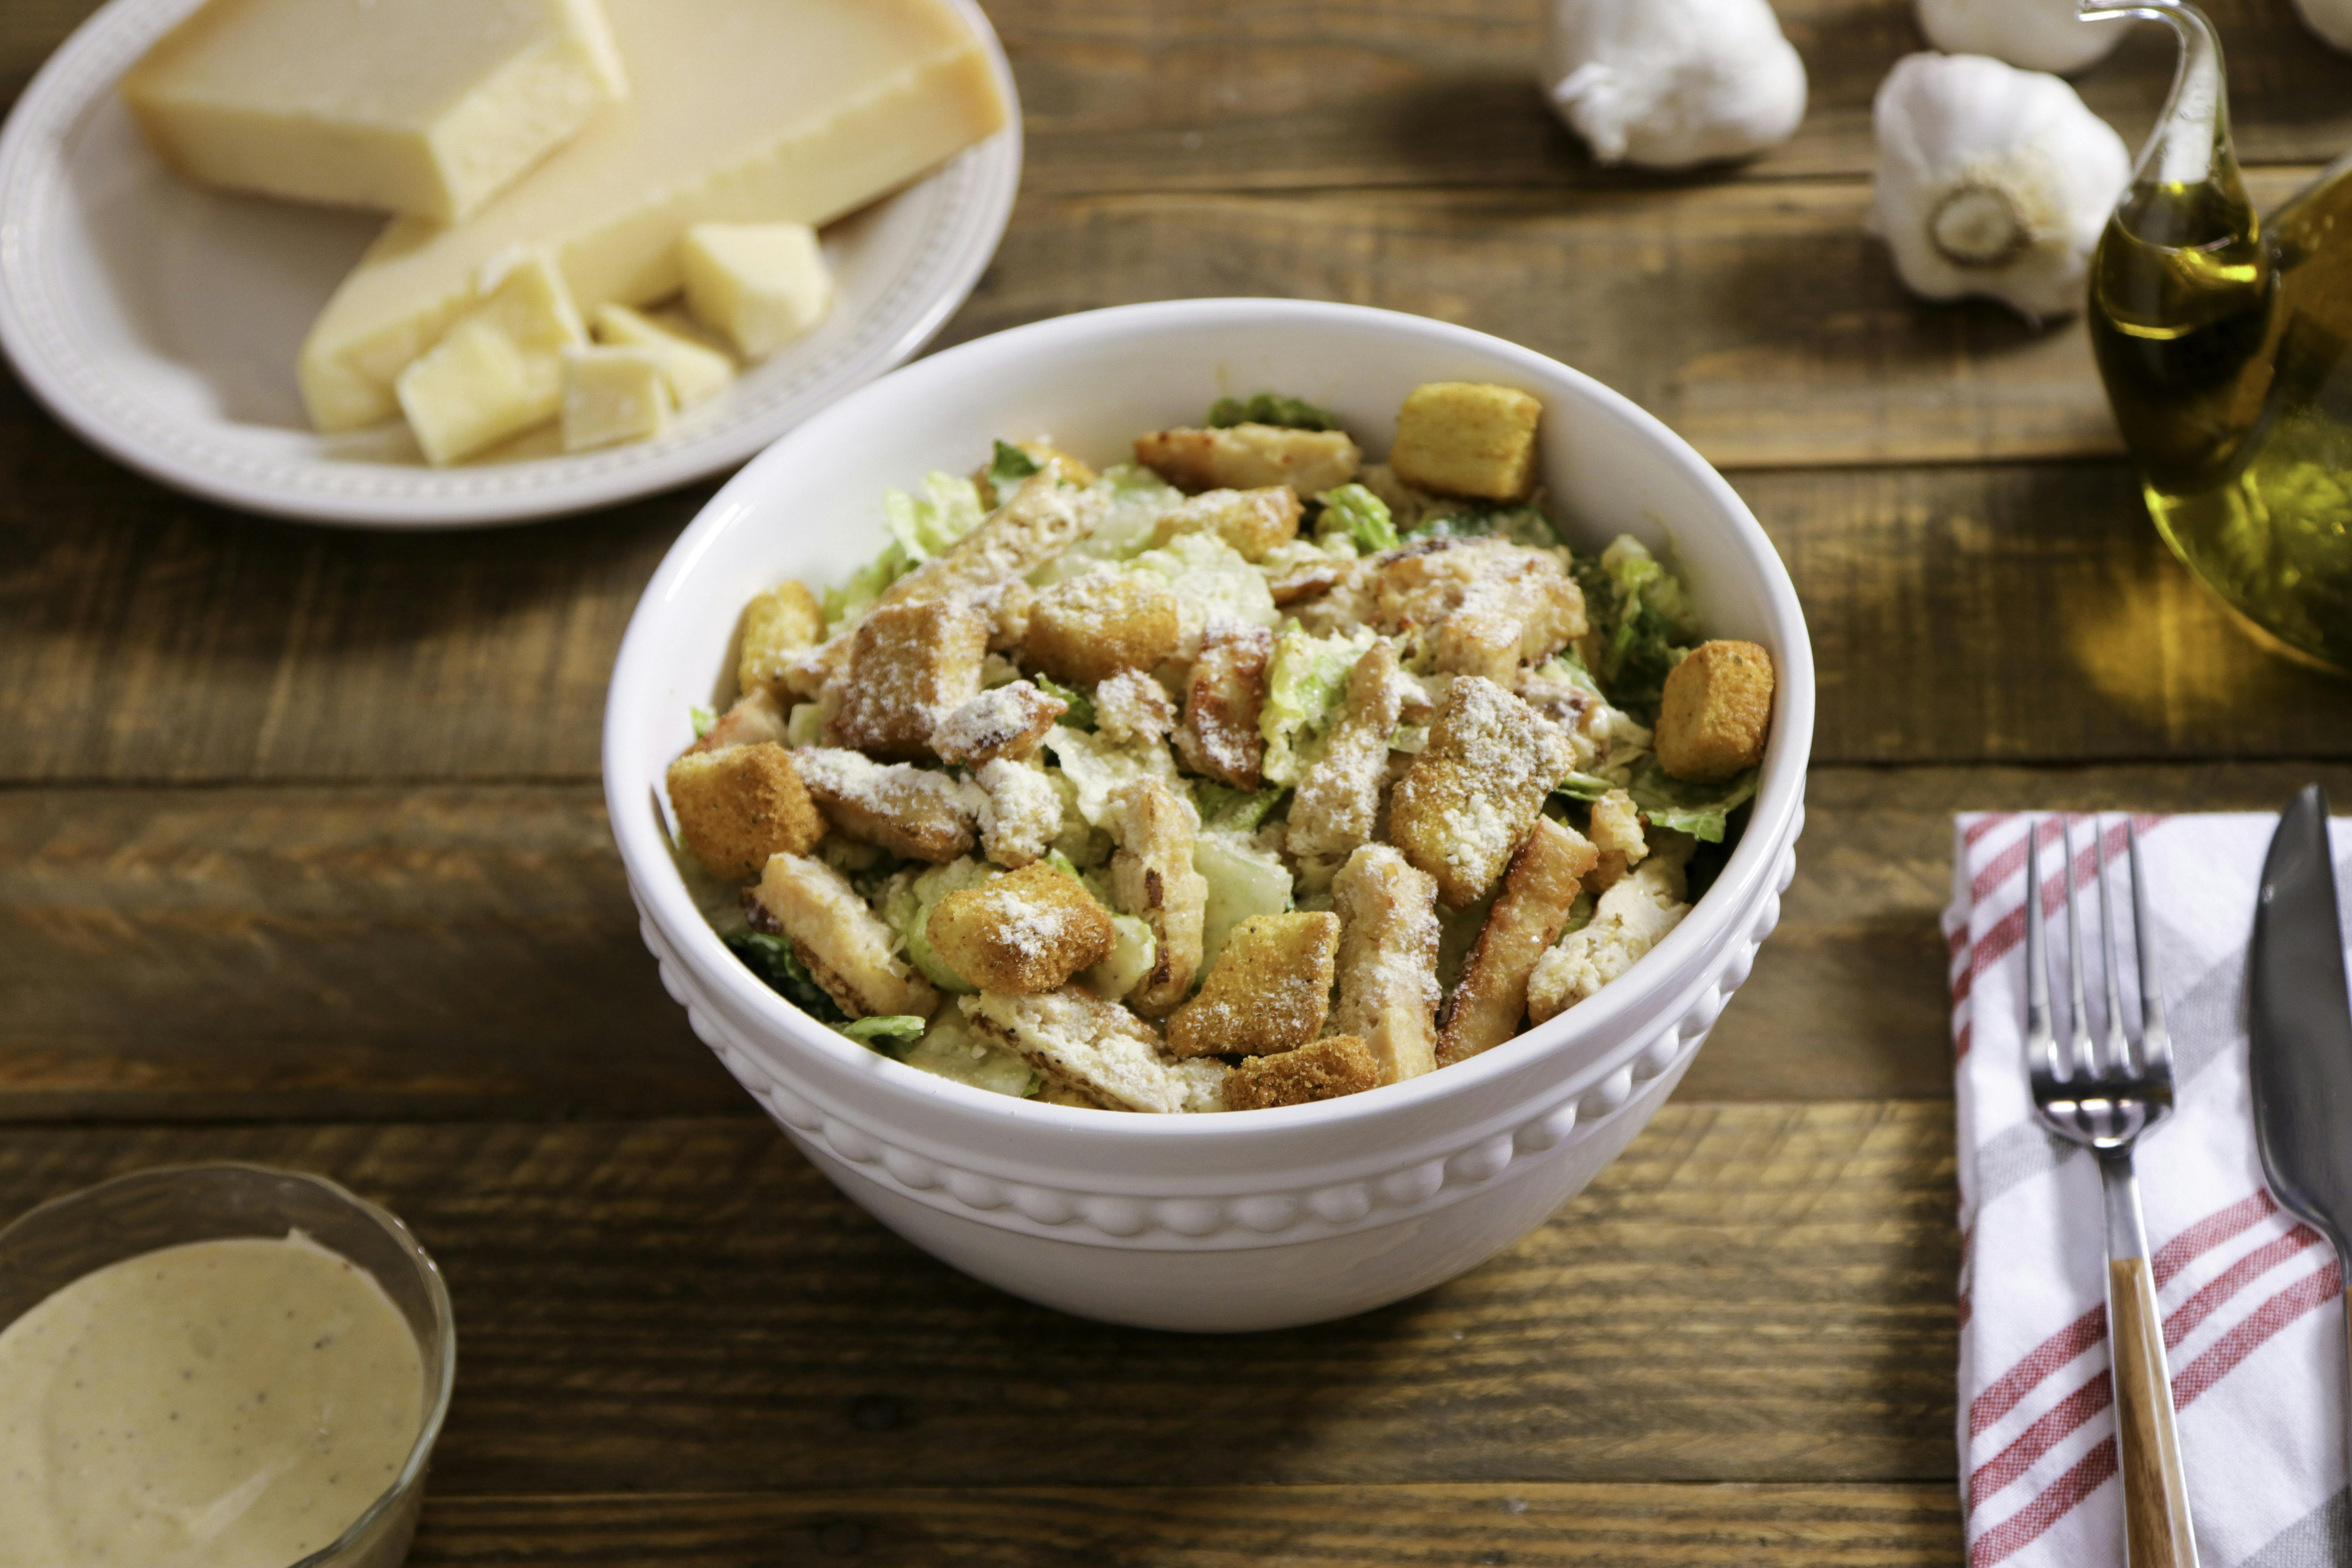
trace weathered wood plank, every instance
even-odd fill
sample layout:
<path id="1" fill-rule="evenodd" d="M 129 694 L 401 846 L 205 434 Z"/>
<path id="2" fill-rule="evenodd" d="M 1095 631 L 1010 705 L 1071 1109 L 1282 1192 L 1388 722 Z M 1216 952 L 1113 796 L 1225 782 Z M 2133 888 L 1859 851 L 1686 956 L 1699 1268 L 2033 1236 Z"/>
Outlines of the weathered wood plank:
<path id="1" fill-rule="evenodd" d="M 1575 1564 L 1579 1568 L 1644 1568 L 1659 1564 L 1878 1568 L 1948 1563 L 1961 1552 L 1957 1491 L 1949 1483 L 1785 1486 L 1517 1483 L 1511 1485 L 845 1491 L 739 1496 L 433 1498 L 410 1561 L 419 1566 L 528 1562 L 574 1568 L 661 1563 L 671 1568 L 713 1568 L 851 1558 L 880 1567 L 1007 1564 L 1024 1568 L 1262 1568 L 1274 1564 Z"/>
<path id="2" fill-rule="evenodd" d="M 1070 5 L 1062 0 L 996 0 L 988 7 L 1012 57 L 1023 96 L 1030 191 L 1065 193 L 1130 189 L 1283 189 L 1359 185 L 1645 183 L 1652 177 L 1600 172 L 1549 112 L 1532 79 L 1539 41 L 1539 9 L 1516 0 L 1451 0 L 1437 5 L 1403 0 L 1129 0 Z M 1703 175 L 1709 180 L 1864 174 L 1872 163 L 1869 100 L 1895 59 L 1924 46 L 1906 0 L 1782 0 L 1777 8 L 1809 68 L 1808 118 L 1792 142 L 1747 169 Z M 2215 0 L 2210 5 L 2228 46 L 2236 134 L 2244 156 L 2255 163 L 2323 161 L 2352 142 L 2352 63 L 2316 45 L 2285 5 L 2257 0 Z M 2173 69 L 2170 40 L 2152 26 L 2079 82 L 2087 102 L 2135 141 L 2152 120 Z M 0 102 L 14 97 L 39 63 L 94 5 L 94 0 L 16 0 L 0 12 Z"/>
<path id="3" fill-rule="evenodd" d="M 566 786 L 0 791 L 0 1117 L 21 1121 L 756 1114 L 666 997 L 643 946 L 594 788 Z M 1936 920 L 1948 895 L 1949 815 L 1969 807 L 2252 809 L 2272 807 L 2313 775 L 2352 800 L 2352 768 L 2276 765 L 2084 769 L 1815 769 L 1809 790 L 1809 826 L 1780 926 L 1679 1092 L 1687 1100 L 1942 1099 L 1950 1093 L 1945 958 Z"/>
<path id="4" fill-rule="evenodd" d="M 1147 1333 L 1082 1322 L 1018 1302 L 931 1263 L 838 1197 L 770 1126 L 740 1119 L 604 1125 L 15 1129 L 0 1144 L 0 1213 L 116 1172 L 173 1160 L 231 1155 L 325 1171 L 400 1212 L 446 1268 L 460 1329 L 459 1387 L 434 1478 L 441 1496 L 817 1488 L 1666 1480 L 1945 1480 L 1951 1475 L 1957 1255 L 1948 1106 L 1672 1106 L 1582 1196 L 1517 1248 L 1455 1283 L 1349 1321 L 1289 1332 L 1222 1338 Z"/>

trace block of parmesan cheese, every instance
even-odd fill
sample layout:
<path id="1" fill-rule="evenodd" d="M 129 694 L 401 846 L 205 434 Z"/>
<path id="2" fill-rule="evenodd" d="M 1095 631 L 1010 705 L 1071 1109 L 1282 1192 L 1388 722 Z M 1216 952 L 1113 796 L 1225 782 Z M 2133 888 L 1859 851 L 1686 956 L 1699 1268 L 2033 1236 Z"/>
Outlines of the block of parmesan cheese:
<path id="1" fill-rule="evenodd" d="M 744 357 L 754 362 L 767 358 L 815 326 L 831 308 L 835 290 L 814 229 L 804 224 L 782 223 L 753 225 L 702 224 L 690 226 L 682 241 L 679 255 L 688 307 L 701 325 L 725 335 Z"/>
<path id="2" fill-rule="evenodd" d="M 586 343 L 585 331 L 557 270 L 542 256 L 514 257 L 484 279 L 489 290 L 434 347 L 405 368 L 395 385 L 397 400 L 428 460 L 437 466 L 463 460 L 511 436 L 555 417 L 563 403 L 566 350 Z"/>
<path id="3" fill-rule="evenodd" d="M 1002 126 L 1005 110 L 986 51 L 949 0 L 606 0 L 605 9 L 630 86 L 630 99 L 600 113 L 577 137 L 470 217 L 451 227 L 395 219 L 331 300 L 302 347 L 299 374 L 308 409 L 321 429 L 350 429 L 391 416 L 396 376 L 467 309 L 483 261 L 518 244 L 552 256 L 582 311 L 657 301 L 681 287 L 677 241 L 696 222 L 824 224 L 898 187 Z"/>
<path id="4" fill-rule="evenodd" d="M 306 200 L 376 208 L 446 223 L 473 210 L 580 130 L 596 111 L 625 95 L 625 77 L 598 0 L 210 0 L 160 41 L 121 80 L 121 95 L 156 152 L 181 174 L 206 184 Z"/>

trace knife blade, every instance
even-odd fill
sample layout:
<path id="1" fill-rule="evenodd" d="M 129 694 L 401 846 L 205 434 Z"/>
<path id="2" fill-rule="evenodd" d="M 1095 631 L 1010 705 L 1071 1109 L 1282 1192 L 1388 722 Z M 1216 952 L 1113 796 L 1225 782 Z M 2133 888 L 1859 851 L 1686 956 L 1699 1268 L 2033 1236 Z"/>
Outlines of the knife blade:
<path id="1" fill-rule="evenodd" d="M 2334 1242 L 2341 1260 L 2352 1237 L 2352 987 L 2347 984 L 2324 791 L 2315 784 L 2303 791 L 2283 814 L 2264 863 L 2256 908 L 2249 971 L 2250 1063 L 2254 1121 L 2263 1167 L 2274 1198 Z"/>

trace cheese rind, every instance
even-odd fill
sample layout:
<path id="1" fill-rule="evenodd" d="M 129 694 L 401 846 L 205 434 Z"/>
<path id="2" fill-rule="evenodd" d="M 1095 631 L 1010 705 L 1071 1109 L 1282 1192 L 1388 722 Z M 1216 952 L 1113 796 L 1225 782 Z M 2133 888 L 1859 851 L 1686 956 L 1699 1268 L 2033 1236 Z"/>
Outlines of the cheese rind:
<path id="1" fill-rule="evenodd" d="M 186 178 L 222 187 L 453 221 L 481 205 L 626 92 L 625 74 L 598 0 L 211 0 L 159 42 L 121 80 L 121 96 L 158 154 Z"/>
<path id="2" fill-rule="evenodd" d="M 393 380 L 467 307 L 481 262 L 515 244 L 544 249 L 557 263 L 581 308 L 656 302 L 681 288 L 677 241 L 693 223 L 793 221 L 819 226 L 900 186 L 1004 124 L 1005 108 L 989 55 L 949 0 L 607 0 L 606 10 L 631 86 L 630 100 L 607 110 L 518 184 L 454 228 L 402 218 L 390 225 L 317 321 L 300 353 L 300 381 L 313 420 L 325 429 L 351 428 L 391 416 Z"/>
<path id="3" fill-rule="evenodd" d="M 652 350 L 626 347 L 574 347 L 563 351 L 564 380 L 562 408 L 562 434 L 566 452 L 583 451 L 627 441 L 656 438 L 667 429 L 671 415 L 671 397 L 660 358 Z"/>
<path id="4" fill-rule="evenodd" d="M 587 337 L 560 275 L 544 257 L 524 255 L 484 279 L 488 289 L 480 303 L 453 326 L 438 343 L 406 367 L 394 385 L 397 400 L 428 460 L 438 467 L 462 460 L 508 437 L 557 416 L 564 399 L 564 350 L 585 342 Z"/>
<path id="5" fill-rule="evenodd" d="M 761 225 L 702 224 L 690 226 L 680 244 L 679 259 L 688 309 L 701 324 L 727 336 L 744 357 L 754 362 L 769 357 L 815 326 L 831 308 L 835 290 L 814 229 L 806 225 L 783 223 Z"/>
<path id="6" fill-rule="evenodd" d="M 735 380 L 735 363 L 726 354 L 628 307 L 607 303 L 594 313 L 593 334 L 600 343 L 646 350 L 657 357 L 676 408 L 683 412 L 719 395 Z"/>

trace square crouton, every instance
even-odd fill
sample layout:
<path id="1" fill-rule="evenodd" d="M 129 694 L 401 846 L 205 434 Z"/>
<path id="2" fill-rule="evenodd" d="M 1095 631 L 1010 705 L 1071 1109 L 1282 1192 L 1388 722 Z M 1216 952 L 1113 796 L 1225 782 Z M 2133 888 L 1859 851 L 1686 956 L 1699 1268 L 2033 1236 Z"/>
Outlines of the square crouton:
<path id="1" fill-rule="evenodd" d="M 1328 1012 L 1340 931 L 1338 916 L 1321 911 L 1253 916 L 1236 925 L 1198 994 L 1175 1011 L 1169 1020 L 1168 1049 L 1178 1058 L 1208 1055 L 1267 1055 L 1297 1049 L 1320 1034 Z"/>
<path id="2" fill-rule="evenodd" d="M 1699 782 L 1721 782 L 1762 761 L 1774 694 L 1775 676 L 1769 653 L 1752 642 L 1716 639 L 1702 644 L 1684 658 L 1666 678 L 1654 745 L 1661 766 L 1672 776 Z"/>
<path id="3" fill-rule="evenodd" d="M 859 625 L 854 637 L 841 706 L 826 725 L 827 742 L 887 762 L 920 762 L 932 756 L 929 740 L 937 717 L 977 695 L 991 627 L 986 617 L 966 605 L 948 599 L 876 606 Z"/>
<path id="4" fill-rule="evenodd" d="M 1078 984 L 1040 994 L 984 993 L 959 999 L 959 1007 L 978 1032 L 1027 1061 L 1051 1082 L 1108 1109 L 1164 1114 L 1215 1108 L 1222 1065 L 1173 1062 L 1167 1057 L 1153 1028 L 1116 1002 L 1105 1001 Z"/>
<path id="5" fill-rule="evenodd" d="M 1514 858 L 1450 998 L 1438 1047 L 1438 1065 L 1452 1065 L 1502 1044 L 1517 1035 L 1527 1005 L 1529 981 L 1539 961 L 1559 937 L 1581 888 L 1581 879 L 1593 869 L 1599 855 L 1591 843 L 1572 829 L 1542 816 Z"/>
<path id="6" fill-rule="evenodd" d="M 1223 1084 L 1223 1102 L 1227 1110 L 1244 1110 L 1307 1103 L 1338 1098 L 1378 1087 L 1382 1080 L 1378 1064 L 1365 1042 L 1354 1036 L 1328 1037 L 1285 1053 L 1244 1058 Z"/>
<path id="7" fill-rule="evenodd" d="M 1182 724 L 1175 738 L 1178 750 L 1188 767 L 1231 787 L 1250 792 L 1260 787 L 1265 742 L 1260 727 L 1274 647 L 1273 635 L 1263 626 L 1239 621 L 1216 621 L 1208 626 L 1188 679 Z"/>
<path id="8" fill-rule="evenodd" d="M 1329 1023 L 1336 1033 L 1361 1037 L 1372 1052 L 1383 1082 L 1398 1082 L 1435 1069 L 1436 1015 L 1442 1000 L 1437 967 L 1441 941 L 1434 879 L 1411 866 L 1398 850 L 1387 845 L 1368 844 L 1355 850 L 1335 879 L 1330 891 L 1344 931 L 1337 968 L 1338 1000 Z"/>
<path id="9" fill-rule="evenodd" d="M 1573 763 L 1568 737 L 1511 693 L 1481 676 L 1460 676 L 1452 680 L 1424 747 L 1391 795 L 1390 838 L 1414 865 L 1436 879 L 1442 901 L 1457 910 L 1475 903 L 1492 889 L 1541 814 L 1544 799 Z"/>
<path id="10" fill-rule="evenodd" d="M 1533 489 L 1537 465 L 1536 434 L 1542 409 L 1541 401 L 1526 393 L 1495 384 L 1444 382 L 1422 384 L 1409 395 L 1402 407 L 1389 467 L 1402 482 L 1424 490 L 1503 501 L 1523 500 Z"/>
<path id="11" fill-rule="evenodd" d="M 804 786 L 832 826 L 845 837 L 877 846 L 899 858 L 942 865 L 969 852 L 973 846 L 979 811 L 985 797 L 979 787 L 940 773 L 905 764 L 878 764 L 859 752 L 833 748 L 808 748 L 792 753 Z"/>
<path id="12" fill-rule="evenodd" d="M 1361 451 L 1350 437 L 1339 431 L 1310 431 L 1246 423 L 1222 428 L 1175 428 L 1138 437 L 1133 444 L 1137 460 L 1178 488 L 1192 493 L 1224 489 L 1246 490 L 1286 485 L 1300 497 L 1312 497 L 1351 481 L 1361 464 Z"/>
<path id="13" fill-rule="evenodd" d="M 1589 629 L 1581 590 L 1552 554 L 1537 551 L 1514 551 L 1494 559 L 1486 571 L 1466 584 L 1461 601 L 1435 627 L 1433 650 L 1441 673 L 1481 674 L 1507 687 L 1515 684 L 1519 668 L 1541 662 Z"/>
<path id="14" fill-rule="evenodd" d="M 1213 489 L 1193 497 L 1162 516 L 1156 526 L 1153 543 L 1162 547 L 1181 533 L 1206 531 L 1216 535 L 1252 563 L 1258 562 L 1268 551 L 1297 537 L 1302 507 L 1298 492 L 1285 484 L 1252 489 Z"/>
<path id="15" fill-rule="evenodd" d="M 1075 878 L 1041 862 L 981 885 L 948 895 L 932 909 L 924 933 L 941 961 L 970 984 L 983 992 L 1025 994 L 1055 990 L 1076 973 L 1109 955 L 1115 932 L 1110 915 Z"/>
<path id="16" fill-rule="evenodd" d="M 1065 581 L 1041 592 L 1029 613 L 1023 650 L 1029 664 L 1063 683 L 1087 689 L 1124 669 L 1149 670 L 1169 658 L 1177 648 L 1181 628 L 1178 599 L 1164 579 L 1149 573 L 1098 571 Z"/>
<path id="17" fill-rule="evenodd" d="M 756 596 L 746 606 L 741 616 L 737 685 L 745 695 L 764 689 L 782 679 L 790 655 L 813 647 L 823 640 L 824 620 L 818 600 L 804 584 L 796 580 L 787 580 Z"/>
<path id="18" fill-rule="evenodd" d="M 931 747 L 941 761 L 978 768 L 999 759 L 1021 760 L 1029 757 L 1069 705 L 1024 679 L 981 692 L 938 720 L 931 734 Z"/>
<path id="19" fill-rule="evenodd" d="M 715 875 L 738 883 L 754 880 L 773 854 L 807 854 L 824 835 L 824 822 L 800 779 L 790 752 L 771 741 L 710 752 L 688 752 L 672 762 L 666 781 L 683 841 L 689 853 Z"/>
<path id="20" fill-rule="evenodd" d="M 906 1016 L 928 1016 L 939 1007 L 939 993 L 900 956 L 898 938 L 841 873 L 822 860 L 786 853 L 770 858 L 756 888 L 744 894 L 745 907 L 755 928 L 783 935 L 822 989 L 852 1017 Z"/>

